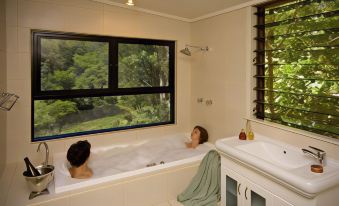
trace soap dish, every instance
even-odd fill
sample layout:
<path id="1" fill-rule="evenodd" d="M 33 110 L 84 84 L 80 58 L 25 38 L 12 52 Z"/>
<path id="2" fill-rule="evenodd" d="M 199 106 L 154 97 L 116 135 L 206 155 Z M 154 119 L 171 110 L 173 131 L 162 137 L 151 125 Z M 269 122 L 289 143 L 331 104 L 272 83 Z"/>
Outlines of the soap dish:
<path id="1" fill-rule="evenodd" d="M 323 166 L 321 165 L 311 165 L 311 171 L 315 173 L 323 173 Z"/>

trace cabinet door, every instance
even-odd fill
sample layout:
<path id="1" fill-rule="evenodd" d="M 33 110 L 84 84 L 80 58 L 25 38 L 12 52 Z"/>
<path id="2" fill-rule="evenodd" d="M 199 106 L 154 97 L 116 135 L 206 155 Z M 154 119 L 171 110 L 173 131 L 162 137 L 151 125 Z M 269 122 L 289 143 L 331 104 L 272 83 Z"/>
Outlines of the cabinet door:
<path id="1" fill-rule="evenodd" d="M 222 174 L 221 181 L 221 200 L 222 206 L 240 206 L 242 205 L 242 201 L 243 191 L 242 189 L 244 186 L 241 181 L 241 178 L 236 173 L 231 170 L 224 167 L 222 167 L 221 176 Z"/>
<path id="2" fill-rule="evenodd" d="M 272 194 L 263 188 L 255 184 L 248 180 L 246 182 L 246 186 L 244 194 L 244 205 L 247 206 L 269 206 L 273 205 L 271 201 L 272 201 Z"/>

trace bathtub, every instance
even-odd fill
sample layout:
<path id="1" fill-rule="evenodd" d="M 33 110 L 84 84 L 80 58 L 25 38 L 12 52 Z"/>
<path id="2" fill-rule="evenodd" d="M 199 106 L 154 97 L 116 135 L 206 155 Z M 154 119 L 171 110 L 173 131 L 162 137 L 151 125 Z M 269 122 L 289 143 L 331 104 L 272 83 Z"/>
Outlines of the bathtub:
<path id="1" fill-rule="evenodd" d="M 177 134 L 157 138 L 149 139 L 129 144 L 119 144 L 97 148 L 92 147 L 89 161 L 89 165 L 93 172 L 93 176 L 88 179 L 75 179 L 71 177 L 68 171 L 69 166 L 70 166 L 66 158 L 66 153 L 61 153 L 53 155 L 53 161 L 55 166 L 54 181 L 55 193 L 60 193 L 107 182 L 154 172 L 189 163 L 199 161 L 203 158 L 208 151 L 214 148 L 213 144 L 207 143 L 200 145 L 195 149 L 187 149 L 184 142 L 188 140 L 187 134 Z"/>

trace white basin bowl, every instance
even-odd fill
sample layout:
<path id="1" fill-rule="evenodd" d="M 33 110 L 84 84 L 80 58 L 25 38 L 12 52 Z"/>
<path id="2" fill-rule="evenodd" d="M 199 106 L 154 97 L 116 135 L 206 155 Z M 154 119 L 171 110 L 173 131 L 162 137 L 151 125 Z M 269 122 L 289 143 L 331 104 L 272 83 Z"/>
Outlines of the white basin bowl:
<path id="1" fill-rule="evenodd" d="M 307 165 L 311 162 L 308 158 L 307 160 L 304 155 L 300 154 L 300 151 L 296 151 L 292 149 L 284 147 L 274 144 L 270 142 L 260 141 L 256 141 L 254 142 L 250 142 L 247 144 L 243 144 L 235 147 L 238 149 L 248 153 L 265 161 L 267 161 L 279 167 L 281 167 L 287 169 L 292 169 L 300 167 Z"/>
<path id="2" fill-rule="evenodd" d="M 313 164 L 319 164 L 319 161 L 309 156 L 304 154 L 300 148 L 277 141 L 259 134 L 255 134 L 255 140 L 241 140 L 237 137 L 231 137 L 218 140 L 215 144 L 217 149 L 222 153 L 232 159 L 243 163 L 249 167 L 257 171 L 268 175 L 274 177 L 274 180 L 284 184 L 309 197 L 313 197 L 325 190 L 339 184 L 339 161 L 328 158 L 324 167 L 324 172 L 320 174 L 311 172 L 310 167 Z"/>

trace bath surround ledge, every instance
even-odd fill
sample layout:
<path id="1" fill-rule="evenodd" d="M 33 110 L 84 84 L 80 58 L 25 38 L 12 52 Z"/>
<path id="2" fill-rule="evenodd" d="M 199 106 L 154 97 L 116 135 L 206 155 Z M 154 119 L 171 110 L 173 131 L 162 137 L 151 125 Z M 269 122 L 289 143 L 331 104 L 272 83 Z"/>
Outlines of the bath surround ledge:
<path id="1" fill-rule="evenodd" d="M 121 206 L 127 206 L 136 204 L 127 199 L 130 195 L 134 195 L 138 193 L 142 196 L 145 202 L 153 204 L 158 204 L 176 199 L 176 195 L 185 189 L 189 182 L 196 172 L 200 164 L 200 160 L 169 168 L 166 168 L 141 175 L 136 175 L 132 177 L 124 178 L 96 185 L 70 191 L 65 193 L 55 194 L 54 189 L 54 182 L 50 184 L 48 188 L 51 194 L 47 195 L 43 195 L 31 200 L 28 199 L 30 192 L 22 175 L 22 171 L 25 169 L 23 164 L 19 163 L 8 165 L 4 174 L 1 180 L 1 194 L 0 205 L 7 206 L 38 206 L 61 205 L 66 206 L 83 205 L 81 206 L 92 205 L 93 201 L 98 201 L 100 198 L 102 202 L 101 206 L 105 202 L 113 202 Z M 156 192 L 160 195 L 148 195 L 144 192 Z M 137 202 L 139 197 L 134 197 Z M 146 187 L 149 191 L 145 191 Z M 155 196 L 159 196 L 158 197 L 154 199 Z"/>

